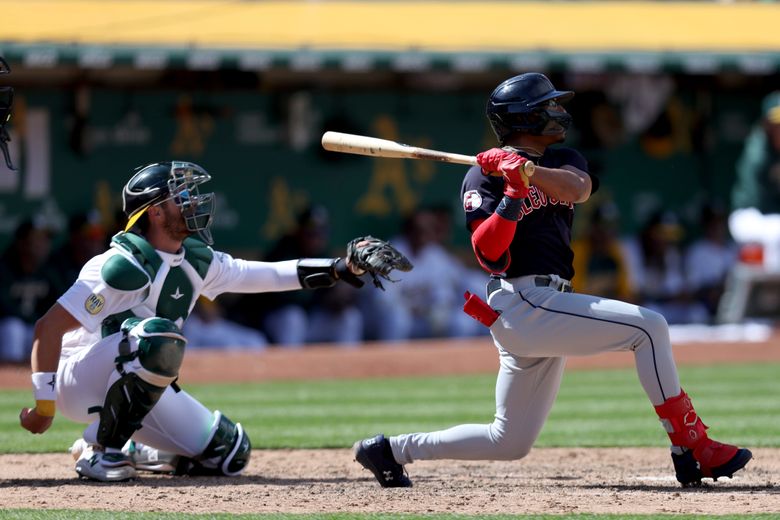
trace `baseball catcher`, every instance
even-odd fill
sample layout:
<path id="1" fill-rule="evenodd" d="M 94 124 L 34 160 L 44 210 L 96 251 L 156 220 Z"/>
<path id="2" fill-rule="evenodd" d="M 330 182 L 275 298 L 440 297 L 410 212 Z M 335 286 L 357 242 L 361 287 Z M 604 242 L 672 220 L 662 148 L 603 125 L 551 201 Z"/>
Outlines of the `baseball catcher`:
<path id="1" fill-rule="evenodd" d="M 88 261 L 75 282 L 35 325 L 31 362 L 35 407 L 20 411 L 21 426 L 33 433 L 44 433 L 53 422 L 56 407 L 71 420 L 88 424 L 82 437 L 72 448 L 79 476 L 108 482 L 135 479 L 137 470 L 170 471 L 192 475 L 238 475 L 247 467 L 252 443 L 243 427 L 218 411 L 211 411 L 176 385 L 187 342 L 180 329 L 201 295 L 211 299 L 228 292 L 243 293 L 325 288 L 342 281 L 360 287 L 362 274 L 388 278 L 393 269 L 411 269 L 409 262 L 388 243 L 368 236 L 351 242 L 346 258 L 305 258 L 275 262 L 247 261 L 213 249 L 211 230 L 214 208 L 214 194 L 199 191 L 212 177 L 201 167 L 192 163 L 176 161 L 150 164 L 137 169 L 123 188 L 123 207 L 128 219 L 126 229 L 113 237 L 110 249 Z"/>
<path id="2" fill-rule="evenodd" d="M 630 351 L 634 354 L 639 380 L 671 441 L 671 456 L 677 479 L 683 486 L 700 485 L 702 478 L 730 477 L 748 463 L 752 456 L 750 450 L 712 440 L 686 392 L 681 389 L 665 318 L 657 312 L 616 300 L 574 293 L 570 282 L 574 273 L 570 243 L 575 205 L 584 202 L 598 189 L 598 178 L 589 171 L 586 159 L 572 148 L 554 146 L 563 142 L 573 119 L 563 106 L 574 97 L 574 92 L 557 90 L 545 75 L 529 72 L 509 79 L 498 85 L 488 99 L 486 113 L 500 145 L 477 155 L 477 164 L 466 173 L 461 190 L 465 222 L 472 235 L 472 246 L 477 259 L 491 277 L 486 287 L 487 303 L 471 295 L 463 309 L 489 328 L 501 361 L 496 386 L 496 411 L 493 423 L 458 425 L 441 432 L 401 434 L 388 438 L 381 434 L 355 443 L 355 460 L 371 471 L 383 487 L 412 486 L 403 465 L 428 459 L 507 460 L 524 458 L 531 450 L 553 405 L 563 374 L 566 357 L 590 355 L 610 351 Z M 532 159 L 537 167 L 532 178 L 525 176 L 523 164 Z"/>

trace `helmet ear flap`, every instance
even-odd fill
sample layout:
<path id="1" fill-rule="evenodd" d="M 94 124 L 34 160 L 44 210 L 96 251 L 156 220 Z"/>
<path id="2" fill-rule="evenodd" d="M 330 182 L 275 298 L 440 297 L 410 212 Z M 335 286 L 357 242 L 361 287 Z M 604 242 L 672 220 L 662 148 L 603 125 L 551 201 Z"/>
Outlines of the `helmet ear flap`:
<path id="1" fill-rule="evenodd" d="M 493 131 L 499 143 L 503 146 L 507 137 L 512 133 L 511 125 L 504 122 L 501 115 L 488 111 L 487 116 Z"/>

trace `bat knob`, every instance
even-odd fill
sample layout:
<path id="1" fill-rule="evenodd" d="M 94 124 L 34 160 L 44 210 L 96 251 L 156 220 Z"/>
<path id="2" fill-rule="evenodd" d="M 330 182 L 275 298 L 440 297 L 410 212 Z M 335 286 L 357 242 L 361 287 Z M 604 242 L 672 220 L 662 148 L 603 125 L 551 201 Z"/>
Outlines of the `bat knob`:
<path id="1" fill-rule="evenodd" d="M 529 160 L 523 164 L 523 172 L 527 178 L 533 176 L 535 172 L 536 166 L 533 162 Z"/>

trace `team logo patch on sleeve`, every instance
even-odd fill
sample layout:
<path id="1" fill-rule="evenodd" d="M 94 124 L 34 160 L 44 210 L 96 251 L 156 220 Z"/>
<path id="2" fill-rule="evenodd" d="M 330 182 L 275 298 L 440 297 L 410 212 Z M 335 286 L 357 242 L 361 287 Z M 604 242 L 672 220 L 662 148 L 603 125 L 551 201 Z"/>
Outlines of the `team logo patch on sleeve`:
<path id="1" fill-rule="evenodd" d="M 101 311 L 104 306 L 105 302 L 105 297 L 101 295 L 95 294 L 93 293 L 88 296 L 85 302 L 85 308 L 89 313 L 93 315 L 97 314 Z"/>
<path id="2" fill-rule="evenodd" d="M 463 198 L 463 204 L 465 212 L 470 212 L 477 209 L 481 206 L 482 202 L 482 198 L 477 190 L 470 190 L 465 192 Z"/>

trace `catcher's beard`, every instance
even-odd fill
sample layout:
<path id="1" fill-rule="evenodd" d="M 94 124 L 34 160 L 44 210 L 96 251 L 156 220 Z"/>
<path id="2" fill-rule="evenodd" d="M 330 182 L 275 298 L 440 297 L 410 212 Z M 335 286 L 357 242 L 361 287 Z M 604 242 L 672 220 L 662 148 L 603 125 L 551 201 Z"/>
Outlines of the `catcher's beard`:
<path id="1" fill-rule="evenodd" d="M 162 222 L 162 226 L 164 231 L 170 238 L 178 241 L 182 241 L 188 237 L 192 232 L 188 230 L 184 219 L 179 208 L 172 201 L 168 201 L 161 206 L 165 217 Z"/>

